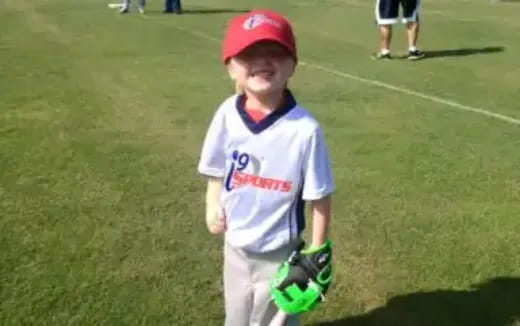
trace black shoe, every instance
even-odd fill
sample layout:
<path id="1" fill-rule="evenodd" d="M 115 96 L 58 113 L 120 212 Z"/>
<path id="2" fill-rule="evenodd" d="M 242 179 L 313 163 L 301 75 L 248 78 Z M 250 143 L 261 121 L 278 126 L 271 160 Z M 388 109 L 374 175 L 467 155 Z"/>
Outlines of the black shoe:
<path id="1" fill-rule="evenodd" d="M 120 8 L 119 12 L 120 14 L 124 14 L 129 13 L 129 8 L 128 6 L 124 6 Z"/>
<path id="2" fill-rule="evenodd" d="M 425 57 L 425 53 L 421 51 L 417 50 L 413 51 L 409 51 L 408 54 L 407 58 L 410 60 L 417 60 L 421 59 Z"/>
<path id="3" fill-rule="evenodd" d="M 377 60 L 391 60 L 392 58 L 391 54 L 390 53 L 386 53 L 384 54 L 380 52 L 379 52 L 372 55 L 372 59 Z"/>

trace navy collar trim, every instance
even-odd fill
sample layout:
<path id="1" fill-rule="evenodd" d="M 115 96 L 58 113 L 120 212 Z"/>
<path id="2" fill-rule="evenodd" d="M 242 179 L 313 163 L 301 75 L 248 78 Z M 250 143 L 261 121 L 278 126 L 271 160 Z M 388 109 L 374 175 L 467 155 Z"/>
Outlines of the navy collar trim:
<path id="1" fill-rule="evenodd" d="M 245 101 L 244 100 L 245 95 L 243 94 L 237 96 L 236 101 L 236 109 L 242 120 L 248 129 L 254 134 L 258 134 L 268 128 L 290 111 L 297 105 L 296 101 L 294 97 L 290 91 L 287 88 L 284 92 L 284 99 L 285 103 L 284 107 L 275 110 L 263 119 L 257 123 L 253 120 L 251 118 L 247 113 L 244 106 Z"/>

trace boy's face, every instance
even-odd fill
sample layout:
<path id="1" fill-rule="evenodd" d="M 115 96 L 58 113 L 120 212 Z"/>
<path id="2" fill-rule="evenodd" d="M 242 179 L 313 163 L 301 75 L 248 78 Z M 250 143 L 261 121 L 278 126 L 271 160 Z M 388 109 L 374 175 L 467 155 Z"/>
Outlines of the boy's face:
<path id="1" fill-rule="evenodd" d="M 295 62 L 293 58 L 285 47 L 275 42 L 269 41 L 260 41 L 248 47 L 230 60 L 227 66 L 231 78 L 235 80 L 243 87 L 254 94 L 262 95 L 285 88 L 288 80 L 293 75 L 295 67 Z"/>

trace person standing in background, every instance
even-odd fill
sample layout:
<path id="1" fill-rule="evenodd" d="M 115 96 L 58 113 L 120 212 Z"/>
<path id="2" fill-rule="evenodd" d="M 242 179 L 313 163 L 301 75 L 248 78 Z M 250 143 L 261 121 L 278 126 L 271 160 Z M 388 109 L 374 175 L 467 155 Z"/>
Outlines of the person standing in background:
<path id="1" fill-rule="evenodd" d="M 130 10 L 130 8 L 131 0 L 124 0 L 120 9 L 120 13 L 124 14 L 129 12 Z M 144 9 L 146 4 L 146 0 L 137 0 L 138 6 L 138 11 L 142 14 L 144 13 Z"/>
<path id="2" fill-rule="evenodd" d="M 416 60 L 424 57 L 424 53 L 418 50 L 416 46 L 419 32 L 419 17 L 418 13 L 420 0 L 376 0 L 376 9 L 375 7 L 376 20 L 379 27 L 380 37 L 380 51 L 372 56 L 375 60 L 386 59 L 391 59 L 390 46 L 392 35 L 392 25 L 398 22 L 399 14 L 399 7 L 402 7 L 402 22 L 406 24 L 408 44 L 408 53 L 407 58 L 411 60 Z"/>
<path id="3" fill-rule="evenodd" d="M 164 13 L 168 13 L 181 14 L 182 12 L 181 4 L 181 0 L 165 0 L 165 8 L 163 12 Z"/>

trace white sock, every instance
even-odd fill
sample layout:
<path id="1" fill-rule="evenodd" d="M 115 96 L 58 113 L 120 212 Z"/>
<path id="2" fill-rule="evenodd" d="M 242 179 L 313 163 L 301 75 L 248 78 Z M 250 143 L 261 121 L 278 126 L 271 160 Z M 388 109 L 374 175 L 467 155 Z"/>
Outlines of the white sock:
<path id="1" fill-rule="evenodd" d="M 410 52 L 414 52 L 417 51 L 417 47 L 415 46 L 409 46 L 409 50 Z"/>
<path id="2" fill-rule="evenodd" d="M 390 52 L 390 50 L 388 49 L 381 49 L 380 53 L 384 55 L 391 53 Z"/>

